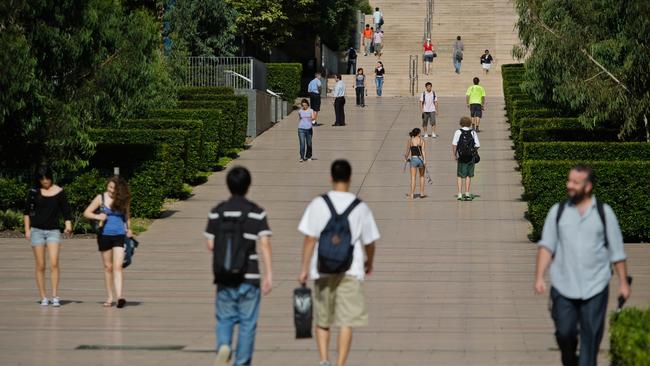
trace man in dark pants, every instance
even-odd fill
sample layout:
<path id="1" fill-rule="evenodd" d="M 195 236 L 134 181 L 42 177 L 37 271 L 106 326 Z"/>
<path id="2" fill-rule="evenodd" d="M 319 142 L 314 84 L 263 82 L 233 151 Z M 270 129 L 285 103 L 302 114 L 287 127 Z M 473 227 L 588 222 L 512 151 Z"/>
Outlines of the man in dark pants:
<path id="1" fill-rule="evenodd" d="M 317 120 L 320 109 L 321 101 L 321 96 L 320 94 L 322 86 L 321 79 L 320 81 L 321 75 L 318 71 L 315 75 L 314 79 L 312 79 L 308 85 L 308 91 L 310 98 L 310 104 L 311 108 L 314 112 L 314 117 L 311 125 L 317 126 L 318 124 Z"/>
<path id="2" fill-rule="evenodd" d="M 570 171 L 567 183 L 569 201 L 554 205 L 547 215 L 537 256 L 536 277 L 534 287 L 536 293 L 541 294 L 547 292 L 543 274 L 550 265 L 552 316 L 556 329 L 555 336 L 562 355 L 563 366 L 595 366 L 604 330 L 612 263 L 619 279 L 619 294 L 624 300 L 630 296 L 630 287 L 627 281 L 626 256 L 624 251 L 622 234 L 616 217 L 611 207 L 598 201 L 592 194 L 594 186 L 593 171 L 589 166 L 579 165 Z M 579 336 L 580 352 L 576 354 Z"/>
<path id="3" fill-rule="evenodd" d="M 336 83 L 333 92 L 335 98 L 334 102 L 335 116 L 335 122 L 333 126 L 345 126 L 345 115 L 344 111 L 345 99 L 345 85 L 342 79 L 340 74 L 336 74 Z"/>
<path id="4" fill-rule="evenodd" d="M 356 71 L 357 53 L 354 47 L 350 47 L 348 51 L 347 52 L 347 73 L 350 74 L 356 74 Z"/>

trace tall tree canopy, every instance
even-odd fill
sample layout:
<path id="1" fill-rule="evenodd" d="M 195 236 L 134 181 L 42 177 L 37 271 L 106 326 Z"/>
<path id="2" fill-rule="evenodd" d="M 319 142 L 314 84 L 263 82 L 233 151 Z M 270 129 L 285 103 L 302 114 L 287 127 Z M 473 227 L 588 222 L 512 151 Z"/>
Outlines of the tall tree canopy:
<path id="1" fill-rule="evenodd" d="M 85 133 L 88 127 L 112 125 L 119 119 L 140 115 L 149 109 L 172 102 L 173 88 L 160 48 L 160 25 L 147 10 L 126 11 L 119 0 L 7 0 L 0 4 L 0 53 L 0 107 L 0 167 L 25 167 L 43 162 L 49 162 L 61 169 L 74 169 L 85 165 L 87 157 L 92 153 L 93 145 Z"/>
<path id="2" fill-rule="evenodd" d="M 586 126 L 612 124 L 620 127 L 622 137 L 631 140 L 648 140 L 650 131 L 647 121 L 650 117 L 650 28 L 650 2 L 646 0 L 576 0 L 572 1 L 552 0 L 515 0 L 519 18 L 517 25 L 522 46 L 514 48 L 514 55 L 526 59 L 526 80 L 522 86 L 538 100 L 551 100 L 566 108 L 582 113 L 581 118 Z"/>

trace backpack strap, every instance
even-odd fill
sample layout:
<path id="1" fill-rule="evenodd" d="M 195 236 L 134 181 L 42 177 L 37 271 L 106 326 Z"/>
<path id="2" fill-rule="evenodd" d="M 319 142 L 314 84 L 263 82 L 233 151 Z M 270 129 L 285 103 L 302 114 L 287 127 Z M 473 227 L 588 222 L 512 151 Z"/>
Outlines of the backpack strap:
<path id="1" fill-rule="evenodd" d="M 327 193 L 326 193 L 321 196 L 323 198 L 327 205 L 329 209 L 332 216 L 332 217 L 337 216 L 338 216 L 338 214 L 335 209 L 332 202 Z"/>
<path id="2" fill-rule="evenodd" d="M 596 205 L 597 210 L 600 218 L 603 225 L 605 248 L 609 248 L 609 243 L 607 234 L 606 215 L 605 217 L 604 205 L 601 201 L 597 200 Z"/>
<path id="3" fill-rule="evenodd" d="M 355 199 L 341 215 L 341 217 L 347 218 L 352 211 L 361 203 L 361 200 L 359 198 L 355 198 Z"/>
<path id="4" fill-rule="evenodd" d="M 559 205 L 556 217 L 556 224 L 559 230 L 559 222 L 563 212 L 568 202 L 566 201 L 564 201 L 559 204 Z"/>
<path id="5" fill-rule="evenodd" d="M 335 216 L 339 216 L 345 218 L 352 212 L 352 210 L 362 202 L 359 198 L 355 198 L 355 199 L 346 209 L 343 213 L 339 215 L 336 211 L 331 200 L 327 194 L 323 194 L 321 197 L 324 199 L 333 217 Z"/>

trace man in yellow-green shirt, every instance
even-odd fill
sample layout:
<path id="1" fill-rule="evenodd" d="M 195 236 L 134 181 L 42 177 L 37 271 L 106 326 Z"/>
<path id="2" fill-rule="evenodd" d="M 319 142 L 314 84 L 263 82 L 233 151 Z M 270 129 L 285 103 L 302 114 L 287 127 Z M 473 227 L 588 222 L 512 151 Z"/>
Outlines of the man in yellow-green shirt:
<path id="1" fill-rule="evenodd" d="M 473 81 L 474 85 L 470 86 L 467 90 L 466 95 L 466 102 L 470 111 L 472 126 L 476 132 L 480 132 L 479 128 L 480 120 L 482 117 L 482 112 L 485 108 L 485 95 L 486 97 L 485 89 L 481 86 L 479 84 L 480 81 L 478 77 L 474 77 Z"/>

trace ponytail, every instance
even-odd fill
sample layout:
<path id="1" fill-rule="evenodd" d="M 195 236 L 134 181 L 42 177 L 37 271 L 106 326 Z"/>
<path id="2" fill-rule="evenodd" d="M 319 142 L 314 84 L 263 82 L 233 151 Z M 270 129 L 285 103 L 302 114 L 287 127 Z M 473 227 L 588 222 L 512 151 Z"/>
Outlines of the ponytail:
<path id="1" fill-rule="evenodd" d="M 418 136 L 419 135 L 421 131 L 420 128 L 414 128 L 409 134 L 409 136 L 413 138 L 414 137 Z"/>

